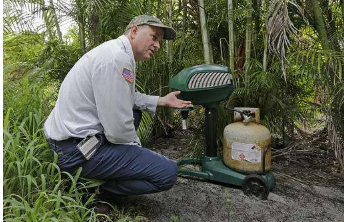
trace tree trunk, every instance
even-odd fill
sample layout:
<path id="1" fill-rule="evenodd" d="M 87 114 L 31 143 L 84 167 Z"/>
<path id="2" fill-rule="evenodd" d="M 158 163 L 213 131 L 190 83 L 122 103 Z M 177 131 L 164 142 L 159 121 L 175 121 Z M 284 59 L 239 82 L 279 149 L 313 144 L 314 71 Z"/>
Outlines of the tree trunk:
<path id="1" fill-rule="evenodd" d="M 83 2 L 80 2 L 83 0 L 78 0 L 76 1 L 77 7 L 77 22 L 79 31 L 79 35 L 80 47 L 82 51 L 82 54 L 85 54 L 86 52 L 86 47 L 85 30 L 85 22 L 84 17 Z"/>
<path id="2" fill-rule="evenodd" d="M 326 32 L 329 33 L 336 33 L 337 28 L 335 23 L 336 23 L 334 18 L 333 17 L 331 9 L 328 0 L 324 1 L 323 0 L 321 7 L 322 8 L 325 15 L 326 15 L 327 19 L 328 22 L 326 23 L 325 24 Z M 339 47 L 340 42 L 338 39 L 336 34 L 334 35 L 332 35 L 329 39 L 329 45 L 332 50 L 335 50 L 340 51 L 340 45 Z M 327 24 L 327 27 L 326 25 Z"/>
<path id="3" fill-rule="evenodd" d="M 161 0 L 158 0 L 157 3 L 157 7 L 156 14 L 159 19 L 162 19 L 160 18 L 161 14 Z"/>
<path id="4" fill-rule="evenodd" d="M 229 61 L 231 73 L 232 72 L 236 71 L 234 69 L 234 27 L 233 22 L 234 24 L 233 6 L 233 0 L 228 0 L 228 26 L 229 38 L 228 42 L 229 52 Z"/>
<path id="5" fill-rule="evenodd" d="M 211 45 L 209 39 L 208 30 L 206 22 L 206 17 L 204 5 L 204 0 L 198 0 L 199 6 L 200 21 L 202 36 L 203 48 L 205 63 L 208 64 L 212 64 L 213 62 L 213 60 L 211 50 Z"/>
<path id="6" fill-rule="evenodd" d="M 173 60 L 172 42 L 173 41 L 167 40 L 167 41 L 167 57 L 169 65 L 171 65 Z M 168 0 L 168 23 L 171 28 L 172 26 L 172 8 L 173 10 L 172 0 Z"/>
<path id="7" fill-rule="evenodd" d="M 54 36 L 51 29 L 51 23 L 49 21 L 48 14 L 48 10 L 45 6 L 45 1 L 43 0 L 41 0 L 41 4 L 42 12 L 43 19 L 47 30 L 48 38 L 49 40 L 53 40 L 54 38 Z"/>
<path id="8" fill-rule="evenodd" d="M 324 50 L 330 50 L 330 47 L 328 37 L 326 31 L 325 23 L 324 20 L 321 9 L 319 5 L 319 1 L 317 0 L 311 0 L 311 2 L 315 24 L 317 32 L 318 32 L 321 43 Z"/>
<path id="9" fill-rule="evenodd" d="M 185 38 L 187 30 L 187 0 L 183 0 L 183 6 L 181 7 L 183 7 L 182 11 L 183 9 L 183 30 L 182 34 L 180 47 L 179 52 L 179 60 L 183 59 L 182 58 L 182 54 L 184 47 Z"/>
<path id="10" fill-rule="evenodd" d="M 260 44 L 257 42 L 259 41 L 258 39 L 261 26 L 261 16 L 262 8 L 261 4 L 262 4 L 261 0 L 254 0 L 253 7 L 255 13 L 253 14 L 255 27 L 254 36 L 254 43 Z"/>
<path id="11" fill-rule="evenodd" d="M 61 32 L 58 20 L 55 9 L 54 5 L 53 0 L 49 0 L 51 10 L 55 25 L 58 36 L 60 41 L 63 41 L 62 34 L 62 32 Z"/>
<path id="12" fill-rule="evenodd" d="M 244 83 L 246 88 L 247 87 L 249 86 L 249 79 L 250 61 L 251 48 L 252 36 L 252 14 L 253 10 L 252 5 L 252 0 L 247 0 L 247 14 L 246 33 L 245 54 L 245 63 L 244 67 L 245 71 L 245 78 Z"/>
<path id="13" fill-rule="evenodd" d="M 148 0 L 148 15 L 152 15 L 152 0 Z"/>
<path id="14" fill-rule="evenodd" d="M 267 32 L 265 32 L 263 37 L 264 39 L 264 46 L 263 61 L 263 71 L 266 72 L 267 70 L 267 64 L 268 48 L 268 36 Z"/>
<path id="15" fill-rule="evenodd" d="M 86 46 L 85 33 L 85 29 L 84 25 L 82 21 L 80 23 L 80 21 L 78 22 L 79 28 L 79 37 L 80 45 L 82 52 L 82 54 L 85 54 L 86 52 Z"/>
<path id="16" fill-rule="evenodd" d="M 267 71 L 267 67 L 268 53 L 268 33 L 267 29 L 268 25 L 268 20 L 266 17 L 263 37 L 264 44 L 263 61 L 263 71 L 265 72 Z"/>

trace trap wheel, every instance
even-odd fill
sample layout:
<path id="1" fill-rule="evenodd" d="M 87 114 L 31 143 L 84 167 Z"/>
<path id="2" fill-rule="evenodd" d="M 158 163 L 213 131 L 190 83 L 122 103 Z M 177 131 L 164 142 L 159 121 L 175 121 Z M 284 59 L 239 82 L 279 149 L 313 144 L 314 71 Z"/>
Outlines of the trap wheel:
<path id="1" fill-rule="evenodd" d="M 242 189 L 245 195 L 250 196 L 255 196 L 259 198 L 259 199 L 266 200 L 269 194 L 269 190 L 268 186 L 266 182 L 261 176 L 255 174 L 251 174 L 247 176 L 246 176 L 242 184 Z"/>

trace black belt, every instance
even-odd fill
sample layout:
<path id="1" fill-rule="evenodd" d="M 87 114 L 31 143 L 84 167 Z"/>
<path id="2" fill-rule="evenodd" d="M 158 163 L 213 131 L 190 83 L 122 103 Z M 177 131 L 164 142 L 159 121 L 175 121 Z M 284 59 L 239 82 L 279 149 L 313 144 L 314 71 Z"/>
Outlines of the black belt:
<path id="1" fill-rule="evenodd" d="M 60 141 L 52 139 L 48 139 L 50 143 L 51 142 L 54 143 L 59 146 L 63 146 L 63 145 L 72 143 L 77 144 L 81 142 L 84 138 L 71 137 L 65 140 L 60 140 Z M 100 134 L 101 133 L 95 135 L 98 139 L 100 136 L 104 136 L 104 134 Z"/>

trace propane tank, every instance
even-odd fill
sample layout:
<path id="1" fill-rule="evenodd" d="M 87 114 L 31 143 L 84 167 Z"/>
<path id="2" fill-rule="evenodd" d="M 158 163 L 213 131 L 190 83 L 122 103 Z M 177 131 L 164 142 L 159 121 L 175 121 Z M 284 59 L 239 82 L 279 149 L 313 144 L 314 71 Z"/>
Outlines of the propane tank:
<path id="1" fill-rule="evenodd" d="M 224 130 L 224 137 L 223 160 L 228 167 L 236 171 L 247 174 L 257 173 L 260 174 L 270 170 L 271 166 L 271 135 L 269 130 L 264 126 L 259 124 L 259 108 L 244 108 L 233 108 L 239 112 L 234 112 L 234 121 L 237 121 L 226 126 Z M 245 115 L 245 113 L 250 113 L 249 115 Z"/>

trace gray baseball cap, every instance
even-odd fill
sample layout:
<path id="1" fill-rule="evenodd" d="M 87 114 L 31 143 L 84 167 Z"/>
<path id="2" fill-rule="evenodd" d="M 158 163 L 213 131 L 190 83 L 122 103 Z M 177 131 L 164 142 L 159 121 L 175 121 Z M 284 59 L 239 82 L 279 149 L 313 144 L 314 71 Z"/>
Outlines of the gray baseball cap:
<path id="1" fill-rule="evenodd" d="M 147 25 L 159 27 L 163 28 L 164 32 L 164 34 L 163 39 L 170 40 L 172 40 L 176 38 L 176 31 L 171 27 L 165 25 L 157 18 L 153 16 L 147 15 L 140 15 L 135 17 L 134 17 L 128 25 L 127 24 L 126 30 L 128 30 L 134 25 L 138 25 L 136 26 L 143 25 Z"/>

